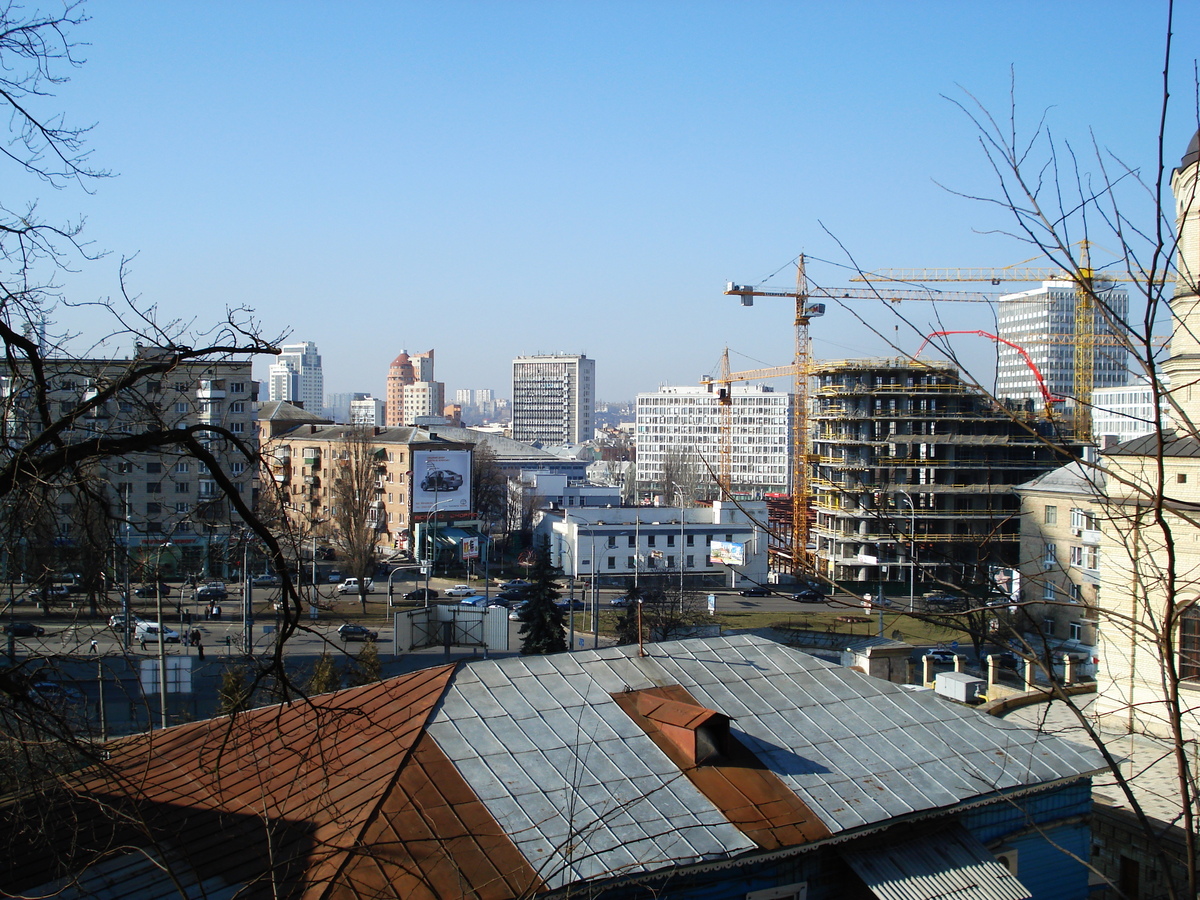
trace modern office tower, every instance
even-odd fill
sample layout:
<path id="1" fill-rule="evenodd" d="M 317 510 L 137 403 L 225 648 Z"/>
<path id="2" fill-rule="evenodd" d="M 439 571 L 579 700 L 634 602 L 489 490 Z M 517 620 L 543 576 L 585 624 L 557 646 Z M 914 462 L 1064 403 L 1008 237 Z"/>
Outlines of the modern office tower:
<path id="1" fill-rule="evenodd" d="M 561 444 L 581 443 L 592 438 L 595 395 L 595 361 L 584 355 L 553 354 L 519 357 L 513 361 L 513 439 L 526 443 Z"/>
<path id="2" fill-rule="evenodd" d="M 305 409 L 318 413 L 323 410 L 324 398 L 322 362 L 315 343 L 305 342 L 281 346 L 281 352 L 269 369 L 269 399 L 273 401 L 284 400 L 302 404 Z"/>
<path id="3" fill-rule="evenodd" d="M 861 583 L 864 593 L 878 591 L 881 581 L 907 585 L 914 594 L 951 585 L 983 588 L 994 567 L 1016 565 L 1020 539 L 1019 499 L 1013 488 L 1065 462 L 1068 458 L 1050 437 L 1054 428 L 1013 420 L 1012 414 L 962 382 L 954 365 L 899 358 L 849 360 L 814 363 L 813 427 L 812 530 L 819 573 L 840 583 Z"/>
<path id="4" fill-rule="evenodd" d="M 639 394 L 636 399 L 637 484 L 640 497 L 683 490 L 687 502 L 718 497 L 716 476 L 720 471 L 720 429 L 727 420 L 731 429 L 731 491 L 759 499 L 766 493 L 787 493 L 790 489 L 790 459 L 793 394 L 761 385 L 733 385 L 731 415 L 725 417 L 716 393 L 703 386 L 666 386 L 656 392 Z M 663 502 L 669 505 L 680 502 L 675 496 L 663 496 Z"/>
<path id="5" fill-rule="evenodd" d="M 1127 355 L 1113 340 L 1112 319 L 1126 321 L 1129 303 L 1127 290 L 1099 282 L 1096 287 L 1098 302 L 1094 303 L 1089 327 L 1094 348 L 1091 384 L 1076 385 L 1076 345 L 1082 336 L 1076 334 L 1077 288 L 1072 282 L 1046 281 L 1039 288 L 1001 296 L 999 303 L 999 336 L 1021 347 L 1040 372 L 1050 393 L 1067 399 L 1062 410 L 1069 414 L 1075 409 L 1074 399 L 1081 391 L 1089 395 L 1095 390 L 1126 385 L 1128 376 Z M 1039 410 L 1044 404 L 1044 398 L 1033 371 L 1015 348 L 998 344 L 996 394 L 1000 399 L 1026 402 Z"/>
<path id="6" fill-rule="evenodd" d="M 441 415 L 444 398 L 444 385 L 434 381 L 434 349 L 411 356 L 404 350 L 394 359 L 389 368 L 386 390 L 386 415 L 389 425 L 410 425 L 416 415 Z M 406 408 L 407 395 L 412 395 L 419 411 Z M 409 392 L 410 387 L 419 383 L 436 386 Z M 430 406 L 436 398 L 437 406 Z M 432 414 L 428 409 L 437 409 Z"/>

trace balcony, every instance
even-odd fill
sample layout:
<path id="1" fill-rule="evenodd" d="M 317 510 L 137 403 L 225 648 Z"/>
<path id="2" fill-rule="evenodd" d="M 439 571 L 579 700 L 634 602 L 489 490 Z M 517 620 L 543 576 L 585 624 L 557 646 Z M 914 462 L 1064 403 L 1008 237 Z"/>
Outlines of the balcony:
<path id="1" fill-rule="evenodd" d="M 225 399 L 224 380 L 216 380 L 214 381 L 201 381 L 200 385 L 197 390 L 197 399 L 204 400 L 214 400 Z"/>

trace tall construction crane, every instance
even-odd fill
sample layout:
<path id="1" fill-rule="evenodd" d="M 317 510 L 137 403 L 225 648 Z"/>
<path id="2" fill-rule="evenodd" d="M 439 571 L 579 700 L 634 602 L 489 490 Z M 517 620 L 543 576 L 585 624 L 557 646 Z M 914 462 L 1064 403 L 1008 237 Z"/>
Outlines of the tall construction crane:
<path id="1" fill-rule="evenodd" d="M 995 268 L 888 268 L 862 273 L 851 281 L 904 283 L 943 282 L 962 283 L 984 280 L 996 286 L 1005 281 L 1020 282 L 1068 281 L 1075 285 L 1076 299 L 1073 336 L 1065 340 L 1074 343 L 1074 391 L 1075 397 L 1074 430 L 1076 439 L 1082 442 L 1091 442 L 1091 408 L 1094 389 L 1096 348 L 1098 344 L 1125 344 L 1119 336 L 1097 335 L 1095 326 L 1097 286 L 1101 284 L 1130 283 L 1163 283 L 1173 281 L 1174 277 L 1170 272 L 1152 277 L 1144 272 L 1096 270 L 1091 267 L 1088 242 L 1081 243 L 1081 264 L 1077 269 L 1069 270 L 1057 267 L 1030 267 L 1021 265 Z M 1063 342 L 1062 338 L 1047 336 L 1050 342 Z"/>
<path id="2" fill-rule="evenodd" d="M 794 324 L 795 346 L 793 366 L 730 374 L 727 353 L 723 358 L 719 402 L 723 408 L 720 432 L 720 481 L 723 496 L 729 497 L 732 475 L 732 381 L 793 375 L 792 468 L 792 522 L 791 545 L 793 571 L 797 574 L 813 571 L 813 561 L 808 549 L 811 527 L 809 508 L 812 453 L 812 439 L 808 426 L 811 361 L 810 320 L 825 314 L 826 304 L 816 300 L 887 300 L 898 303 L 904 300 L 974 302 L 988 303 L 996 300 L 996 295 L 981 292 L 923 291 L 918 289 L 901 291 L 866 288 L 822 288 L 809 285 L 805 270 L 805 258 L 802 253 L 797 260 L 796 290 L 762 289 L 730 282 L 723 293 L 740 297 L 743 306 L 752 306 L 755 296 L 793 298 L 795 302 Z"/>

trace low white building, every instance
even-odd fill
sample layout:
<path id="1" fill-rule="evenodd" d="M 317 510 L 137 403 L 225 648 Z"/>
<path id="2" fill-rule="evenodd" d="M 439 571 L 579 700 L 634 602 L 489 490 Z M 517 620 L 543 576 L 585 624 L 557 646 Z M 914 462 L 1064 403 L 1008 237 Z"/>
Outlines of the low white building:
<path id="1" fill-rule="evenodd" d="M 713 586 L 740 587 L 767 583 L 767 510 L 765 501 L 740 502 L 715 501 L 711 507 L 686 508 L 658 507 L 633 507 L 557 509 L 543 511 L 535 528 L 536 545 L 540 545 L 541 535 L 549 535 L 553 562 L 570 578 L 616 578 L 681 573 L 690 587 Z M 713 552 L 733 561 L 733 565 L 714 561 Z"/>

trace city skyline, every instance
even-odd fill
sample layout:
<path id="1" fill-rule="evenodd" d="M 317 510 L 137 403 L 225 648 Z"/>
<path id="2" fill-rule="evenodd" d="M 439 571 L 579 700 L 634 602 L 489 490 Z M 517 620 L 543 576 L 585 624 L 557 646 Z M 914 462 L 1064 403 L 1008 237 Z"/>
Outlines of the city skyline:
<path id="1" fill-rule="evenodd" d="M 127 287 L 167 318 L 203 325 L 222 305 L 252 307 L 265 332 L 289 342 L 318 339 L 332 392 L 383 391 L 377 373 L 403 344 L 438 348 L 447 387 L 504 385 L 510 359 L 567 345 L 603 362 L 596 397 L 624 401 L 661 384 L 697 384 L 730 345 L 737 369 L 785 364 L 792 354 L 787 303 L 765 299 L 748 311 L 721 293 L 726 281 L 788 283 L 790 261 L 803 250 L 818 285 L 845 285 L 853 266 L 1010 265 L 1033 256 L 1028 247 L 998 232 L 1010 226 L 1003 211 L 967 198 L 995 193 L 978 134 L 956 102 L 972 109 L 975 97 L 1004 124 L 1012 85 L 1020 134 L 1045 120 L 1093 172 L 1092 133 L 1107 163 L 1154 177 L 1166 8 L 1100 2 L 1083 17 L 1069 4 L 942 5 L 865 2 L 836 7 L 778 3 L 667 5 L 518 3 L 461 8 L 451 4 L 365 4 L 366 17 L 322 18 L 320 6 L 265 4 L 154 7 L 118 0 L 89 9 L 92 19 L 78 30 L 88 61 L 38 107 L 95 127 L 88 136 L 92 164 L 115 172 L 90 193 L 48 191 L 34 180 L 13 186 L 49 219 L 86 217 L 85 238 L 108 255 L 60 276 L 65 295 L 77 304 L 118 295 L 118 263 L 131 257 Z M 871 320 L 874 306 L 833 306 L 812 332 L 814 359 L 910 352 L 936 317 L 941 328 L 988 327 L 971 308 L 914 309 L 914 329 Z M 1184 146 L 1196 126 L 1187 60 L 1177 63 L 1166 146 Z M 55 330 L 80 334 L 76 348 L 101 334 L 86 306 L 57 309 Z M 1177 7 L 1172 31 L 1181 56 L 1200 43 L 1200 9 Z M 962 339 L 961 358 L 987 363 L 993 348 Z M 254 377 L 265 382 L 267 361 L 258 360 Z M 130 352 L 105 345 L 85 351 Z"/>

